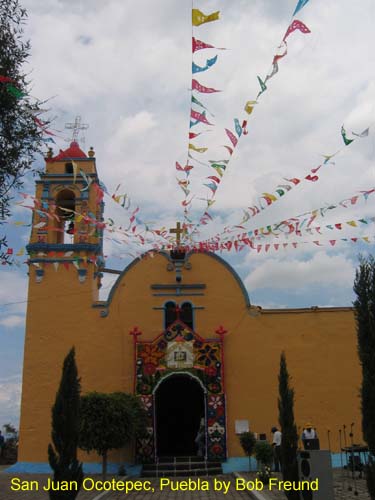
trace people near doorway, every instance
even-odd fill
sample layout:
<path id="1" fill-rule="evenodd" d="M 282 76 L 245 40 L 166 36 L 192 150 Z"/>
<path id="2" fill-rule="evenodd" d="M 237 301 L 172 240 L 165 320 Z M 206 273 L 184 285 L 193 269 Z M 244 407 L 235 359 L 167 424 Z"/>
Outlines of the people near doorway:
<path id="1" fill-rule="evenodd" d="M 205 431 L 204 420 L 203 417 L 200 421 L 200 424 L 198 432 L 195 439 L 195 443 L 197 447 L 197 456 L 200 457 L 204 457 L 205 445 Z"/>
<path id="2" fill-rule="evenodd" d="M 272 427 L 271 431 L 273 435 L 273 439 L 272 444 L 274 452 L 274 470 L 275 472 L 279 472 L 281 468 L 281 449 L 282 433 L 276 428 L 278 427 Z"/>
<path id="3" fill-rule="evenodd" d="M 311 449 L 311 440 L 317 440 L 318 436 L 316 431 L 312 424 L 308 421 L 303 429 L 302 435 L 301 437 L 304 448 L 305 449 Z M 314 446 L 314 449 L 316 449 L 316 446 Z"/>

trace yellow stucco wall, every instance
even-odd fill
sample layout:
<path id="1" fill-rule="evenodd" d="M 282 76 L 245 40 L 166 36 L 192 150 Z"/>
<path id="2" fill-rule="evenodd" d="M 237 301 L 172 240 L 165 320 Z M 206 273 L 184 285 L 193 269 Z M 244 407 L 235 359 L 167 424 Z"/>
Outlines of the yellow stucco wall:
<path id="1" fill-rule="evenodd" d="M 136 324 L 143 333 L 142 340 L 151 340 L 163 331 L 163 313 L 154 307 L 161 307 L 168 299 L 181 303 L 188 299 L 196 306 L 204 307 L 195 311 L 195 328 L 198 334 L 206 338 L 213 338 L 215 329 L 222 324 L 229 332 L 225 338 L 225 372 L 227 403 L 228 456 L 244 455 L 234 432 L 234 422 L 238 419 L 249 419 L 251 430 L 266 433 L 270 438 L 270 428 L 277 423 L 277 401 L 279 360 L 281 351 L 285 350 L 289 369 L 296 395 L 295 411 L 297 424 L 302 427 L 306 420 L 312 420 L 317 428 L 323 447 L 327 447 L 327 430 L 331 429 L 331 441 L 334 449 L 338 450 L 338 429 L 344 424 L 356 423 L 355 441 L 360 441 L 360 408 L 358 396 L 361 375 L 356 349 L 356 336 L 353 312 L 349 309 L 260 311 L 247 305 L 242 289 L 230 269 L 219 260 L 208 254 L 194 254 L 190 256 L 191 270 L 183 269 L 183 284 L 200 283 L 207 285 L 203 296 L 169 297 L 155 296 L 150 284 L 175 284 L 175 272 L 167 270 L 167 260 L 161 253 L 136 262 L 118 280 L 111 294 L 107 317 L 101 317 L 100 309 L 92 307 L 92 297 L 96 287 L 91 264 L 85 284 L 79 283 L 76 270 L 71 266 L 69 271 L 61 266 L 56 272 L 51 265 L 47 267 L 41 284 L 35 281 L 35 269 L 31 265 L 27 319 L 21 420 L 19 461 L 28 462 L 46 462 L 50 431 L 51 410 L 60 378 L 63 358 L 74 344 L 76 350 L 78 367 L 83 391 L 132 391 L 134 370 L 133 345 L 129 332 Z M 84 460 L 98 460 L 93 454 Z"/>

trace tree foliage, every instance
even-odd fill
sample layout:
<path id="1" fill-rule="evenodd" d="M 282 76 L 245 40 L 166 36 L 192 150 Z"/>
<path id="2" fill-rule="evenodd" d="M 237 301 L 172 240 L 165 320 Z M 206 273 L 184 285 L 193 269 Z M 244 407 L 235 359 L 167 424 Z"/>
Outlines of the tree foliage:
<path id="1" fill-rule="evenodd" d="M 146 414 L 138 398 L 129 394 L 118 392 L 108 394 L 93 392 L 85 395 L 81 399 L 81 418 L 80 439 L 79 446 L 84 450 L 88 452 L 95 451 L 102 457 L 103 469 L 103 477 L 106 478 L 108 453 L 109 450 L 121 448 L 127 445 L 133 437 L 143 435 L 145 432 L 147 419 Z"/>
<path id="2" fill-rule="evenodd" d="M 364 438 L 368 445 L 370 451 L 366 474 L 367 484 L 368 489 L 371 499 L 375 500 L 375 261 L 372 256 L 367 259 L 361 259 L 359 268 L 357 270 L 354 285 L 354 290 L 357 297 L 354 303 L 355 314 L 357 329 L 358 351 L 360 361 L 362 368 L 362 382 L 360 392 L 361 397 L 362 419 L 362 429 Z"/>
<path id="3" fill-rule="evenodd" d="M 41 151 L 42 143 L 42 130 L 37 125 L 35 118 L 37 114 L 41 112 L 40 104 L 28 96 L 29 83 L 25 74 L 24 66 L 30 55 L 30 42 L 24 40 L 23 27 L 27 18 L 26 10 L 22 8 L 18 0 L 0 0 L 0 76 L 4 78 L 0 82 L 0 223 L 10 215 L 10 203 L 13 191 L 21 187 L 24 174 L 32 168 L 33 160 L 36 153 Z M 0 253 L 5 244 L 0 239 Z"/>
<path id="4" fill-rule="evenodd" d="M 257 441 L 254 448 L 254 452 L 256 460 L 265 466 L 271 466 L 273 461 L 274 452 L 272 446 L 266 441 Z"/>
<path id="5" fill-rule="evenodd" d="M 48 447 L 48 453 L 49 463 L 54 472 L 53 477 L 53 481 L 77 481 L 78 486 L 77 491 L 54 491 L 50 490 L 49 494 L 51 500 L 74 500 L 77 495 L 82 484 L 83 479 L 82 464 L 78 462 L 77 457 L 80 417 L 80 384 L 75 359 L 75 352 L 73 347 L 64 360 L 61 381 L 52 410 L 52 443 Z"/>
<path id="6" fill-rule="evenodd" d="M 254 433 L 250 432 L 244 432 L 240 434 L 240 443 L 245 453 L 249 458 L 249 469 L 251 469 L 251 455 L 253 454 L 256 441 L 256 439 Z"/>
<path id="7" fill-rule="evenodd" d="M 281 463 L 282 473 L 284 481 L 298 481 L 298 468 L 297 457 L 298 437 L 297 428 L 294 417 L 294 390 L 290 386 L 290 377 L 288 372 L 285 353 L 283 351 L 280 358 L 279 385 L 279 397 L 278 401 L 279 417 L 279 422 L 282 434 L 281 451 Z M 293 490 L 289 492 L 285 491 L 285 494 L 289 500 L 299 500 L 299 492 Z"/>

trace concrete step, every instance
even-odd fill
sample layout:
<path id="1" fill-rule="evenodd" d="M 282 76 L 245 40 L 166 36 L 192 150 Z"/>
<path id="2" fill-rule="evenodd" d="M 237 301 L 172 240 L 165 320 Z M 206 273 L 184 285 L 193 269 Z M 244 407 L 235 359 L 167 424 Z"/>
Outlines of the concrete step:
<path id="1" fill-rule="evenodd" d="M 164 468 L 160 468 L 155 470 L 150 470 L 142 471 L 142 477 L 148 478 L 167 477 L 186 477 L 203 476 L 220 475 L 223 473 L 221 467 L 209 467 L 207 468 L 189 469 L 169 470 L 171 469 L 165 470 Z"/>
<path id="2" fill-rule="evenodd" d="M 158 458 L 157 462 L 149 464 L 144 464 L 142 468 L 142 477 L 176 477 L 217 475 L 222 473 L 222 469 L 221 462 L 217 461 L 207 461 L 197 456 L 164 456 Z"/>

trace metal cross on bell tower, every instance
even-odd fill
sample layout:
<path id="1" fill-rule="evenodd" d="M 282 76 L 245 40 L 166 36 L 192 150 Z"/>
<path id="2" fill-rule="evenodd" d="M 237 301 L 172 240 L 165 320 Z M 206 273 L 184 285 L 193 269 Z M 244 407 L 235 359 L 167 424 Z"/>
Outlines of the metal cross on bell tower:
<path id="1" fill-rule="evenodd" d="M 70 139 L 67 140 L 70 142 L 77 142 L 78 140 L 78 136 L 81 130 L 86 130 L 90 127 L 89 126 L 88 124 L 82 123 L 82 118 L 79 114 L 75 119 L 74 123 L 66 123 L 65 125 L 65 129 L 73 131 Z M 84 145 L 85 140 L 84 136 L 81 136 L 81 141 Z"/>

